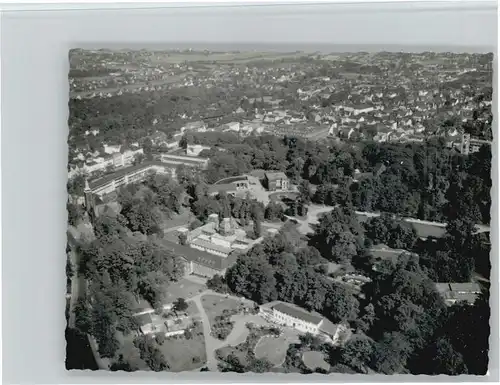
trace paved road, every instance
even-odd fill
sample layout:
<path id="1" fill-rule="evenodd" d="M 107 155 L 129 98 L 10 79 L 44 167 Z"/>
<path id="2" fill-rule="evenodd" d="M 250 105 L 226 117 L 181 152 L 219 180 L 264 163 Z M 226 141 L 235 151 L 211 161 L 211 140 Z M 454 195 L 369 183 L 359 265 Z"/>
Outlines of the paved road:
<path id="1" fill-rule="evenodd" d="M 68 327 L 73 328 L 75 327 L 75 315 L 73 310 L 79 298 L 85 295 L 87 288 L 87 283 L 85 277 L 82 275 L 78 274 L 78 267 L 80 259 L 80 255 L 76 251 L 77 242 L 81 239 L 82 232 L 75 231 L 71 233 L 75 236 L 73 238 L 69 238 L 71 247 L 70 258 L 73 268 L 74 274 L 71 280 L 71 294 L 69 314 Z M 87 334 L 88 341 L 99 369 L 104 370 L 108 370 L 110 365 L 110 360 L 100 357 L 97 344 L 94 338 Z"/>
<path id="2" fill-rule="evenodd" d="M 315 224 L 319 222 L 319 215 L 333 210 L 335 208 L 331 206 L 310 205 L 308 213 L 306 219 L 301 219 L 294 217 L 287 216 L 287 218 L 295 220 L 299 223 L 299 231 L 304 234 L 309 233 L 313 231 L 310 225 Z M 448 225 L 446 223 L 427 221 L 414 218 L 403 218 L 403 220 L 409 223 L 419 224 L 420 225 L 437 227 L 444 228 Z M 355 211 L 355 215 L 365 216 L 371 218 L 380 216 L 382 214 L 371 212 Z M 490 227 L 479 223 L 476 227 L 478 233 L 486 232 L 490 231 Z"/>

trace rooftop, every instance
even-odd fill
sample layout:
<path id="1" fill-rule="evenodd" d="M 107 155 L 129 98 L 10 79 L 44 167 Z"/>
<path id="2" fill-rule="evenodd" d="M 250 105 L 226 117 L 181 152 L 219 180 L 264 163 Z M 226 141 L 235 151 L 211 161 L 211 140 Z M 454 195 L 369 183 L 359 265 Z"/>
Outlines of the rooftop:
<path id="1" fill-rule="evenodd" d="M 265 176 L 268 180 L 270 180 L 287 179 L 287 176 L 282 172 L 267 172 L 266 171 Z"/>
<path id="2" fill-rule="evenodd" d="M 228 254 L 233 250 L 230 248 L 215 244 L 206 240 L 205 240 L 198 238 L 191 241 L 192 246 L 193 245 L 194 245 L 219 252 L 223 253 Z"/>
<path id="3" fill-rule="evenodd" d="M 154 161 L 150 161 L 135 165 L 133 165 L 128 167 L 122 168 L 112 173 L 97 179 L 89 181 L 89 185 L 92 190 L 103 186 L 116 179 L 142 170 L 146 170 L 154 166 L 159 166 L 166 167 L 170 166 L 173 167 L 177 167 L 177 163 L 164 162 Z"/>
<path id="4" fill-rule="evenodd" d="M 222 270 L 233 264 L 236 260 L 238 253 L 233 251 L 226 257 L 224 257 L 212 254 L 186 246 L 185 246 L 163 239 L 161 241 L 165 248 L 188 261 L 194 262 L 204 266 L 218 270 Z"/>
<path id="5" fill-rule="evenodd" d="M 134 316 L 139 325 L 142 326 L 153 323 L 152 322 L 152 319 L 150 314 L 148 313 L 140 313 L 142 314 L 134 315 Z"/>
<path id="6" fill-rule="evenodd" d="M 315 315 L 303 309 L 299 308 L 287 303 L 280 302 L 273 306 L 272 307 L 273 309 L 284 314 L 286 314 L 294 318 L 299 319 L 305 322 L 310 323 L 317 325 L 324 319 L 321 316 Z"/>
<path id="7" fill-rule="evenodd" d="M 338 325 L 334 324 L 329 320 L 325 318 L 323 323 L 322 323 L 320 327 L 320 331 L 321 331 L 332 337 L 336 334 L 339 327 Z"/>
<path id="8" fill-rule="evenodd" d="M 214 185 L 219 185 L 217 184 L 225 185 L 242 181 L 248 181 L 248 177 L 244 175 L 239 176 L 231 177 L 230 177 L 222 179 L 214 183 Z"/>

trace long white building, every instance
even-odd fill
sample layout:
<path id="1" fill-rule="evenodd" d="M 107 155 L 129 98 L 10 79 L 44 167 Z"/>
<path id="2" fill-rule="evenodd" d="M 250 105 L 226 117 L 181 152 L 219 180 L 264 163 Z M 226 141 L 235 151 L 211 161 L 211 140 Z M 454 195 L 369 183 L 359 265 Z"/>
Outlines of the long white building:
<path id="1" fill-rule="evenodd" d="M 279 301 L 274 301 L 260 306 L 259 314 L 268 321 L 279 325 L 285 327 L 293 328 L 302 333 L 308 333 L 323 337 L 327 340 L 334 343 L 338 341 L 342 329 L 342 325 L 336 325 L 318 314 L 312 313 L 295 305 Z"/>

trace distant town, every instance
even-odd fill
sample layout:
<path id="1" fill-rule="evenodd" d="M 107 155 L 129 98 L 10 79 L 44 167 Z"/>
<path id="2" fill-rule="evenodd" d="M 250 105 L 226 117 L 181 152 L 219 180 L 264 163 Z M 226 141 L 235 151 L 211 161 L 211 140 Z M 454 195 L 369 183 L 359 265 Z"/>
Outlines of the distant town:
<path id="1" fill-rule="evenodd" d="M 67 350 L 66 368 L 73 369 L 303 373 L 414 374 L 486 374 L 488 364 L 489 310 L 492 110 L 492 54 L 418 53 L 349 53 L 165 51 L 75 50 L 70 51 L 70 107 L 68 143 Z"/>

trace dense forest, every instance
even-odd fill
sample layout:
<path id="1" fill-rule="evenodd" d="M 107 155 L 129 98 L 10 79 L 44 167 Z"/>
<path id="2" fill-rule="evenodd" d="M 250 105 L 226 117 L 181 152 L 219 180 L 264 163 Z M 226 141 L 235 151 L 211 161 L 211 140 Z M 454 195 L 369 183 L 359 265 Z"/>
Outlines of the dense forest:
<path id="1" fill-rule="evenodd" d="M 490 146 L 483 146 L 479 152 L 466 156 L 449 149 L 438 139 L 416 144 L 367 143 L 347 144 L 321 144 L 288 137 L 282 139 L 271 135 L 251 136 L 240 140 L 234 134 L 206 132 L 186 135 L 185 142 L 212 145 L 213 149 L 202 154 L 210 157 L 206 178 L 210 184 L 225 177 L 239 175 L 257 169 L 285 171 L 292 182 L 299 184 L 303 179 L 317 186 L 315 195 L 301 197 L 319 204 L 334 205 L 339 204 L 362 211 L 386 212 L 420 219 L 444 222 L 456 218 L 458 211 L 477 223 L 490 223 L 491 151 Z"/>
<path id="2" fill-rule="evenodd" d="M 424 374 L 485 374 L 488 361 L 489 311 L 487 292 L 472 307 L 460 303 L 447 308 L 432 282 L 440 281 L 459 282 L 468 281 L 476 263 L 482 263 L 482 258 L 488 257 L 489 249 L 480 258 L 473 250 L 479 243 L 470 226 L 457 231 L 458 223 L 451 223 L 443 240 L 446 251 L 431 252 L 420 258 L 414 253 L 404 252 L 394 261 L 386 260 L 374 271 L 373 261 L 366 249 L 366 245 L 383 241 L 411 250 L 416 241 L 416 235 L 399 221 L 386 217 L 378 218 L 360 226 L 351 210 L 338 208 L 323 216 L 310 240 L 302 238 L 292 225 L 286 226 L 276 237 L 268 238 L 239 259 L 227 272 L 225 277 L 213 279 L 211 283 L 215 289 L 231 291 L 260 303 L 276 300 L 290 302 L 322 314 L 333 322 L 348 324 L 356 334 L 343 346 L 325 348 L 328 352 L 330 365 L 335 368 L 346 366 L 347 372 L 366 373 L 370 370 L 386 374 L 401 373 Z M 329 261 L 353 266 L 355 271 L 371 278 L 371 282 L 362 287 L 362 294 L 330 278 L 326 265 Z"/>

